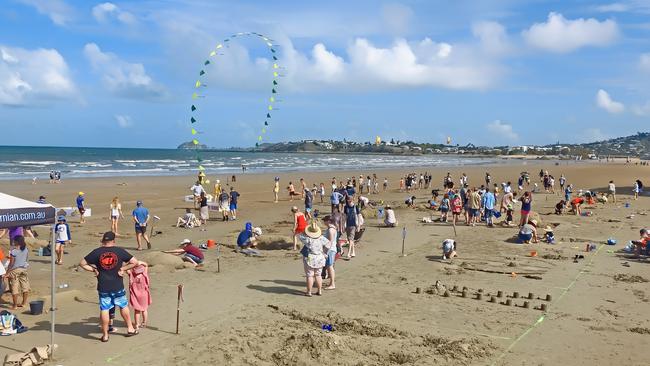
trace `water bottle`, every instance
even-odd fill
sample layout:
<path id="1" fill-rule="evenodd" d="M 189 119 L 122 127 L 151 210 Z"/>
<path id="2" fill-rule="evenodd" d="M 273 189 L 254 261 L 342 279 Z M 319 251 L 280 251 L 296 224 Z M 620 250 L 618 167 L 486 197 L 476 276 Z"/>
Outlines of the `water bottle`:
<path id="1" fill-rule="evenodd" d="M 39 247 L 38 252 L 38 256 L 43 256 L 43 247 Z"/>

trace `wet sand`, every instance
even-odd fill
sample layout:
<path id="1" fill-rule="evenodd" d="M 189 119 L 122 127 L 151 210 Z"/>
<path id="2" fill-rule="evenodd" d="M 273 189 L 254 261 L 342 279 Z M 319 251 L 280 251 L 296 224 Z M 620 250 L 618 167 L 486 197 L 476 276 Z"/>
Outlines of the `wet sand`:
<path id="1" fill-rule="evenodd" d="M 550 215 L 561 194 L 535 194 L 533 210 L 539 213 L 543 226 L 553 223 L 558 244 L 512 244 L 518 229 L 457 226 L 457 237 L 449 224 L 419 222 L 431 212 L 423 208 L 407 209 L 403 203 L 408 194 L 398 191 L 398 177 L 410 171 L 433 171 L 433 187 L 440 187 L 447 169 L 427 167 L 405 170 L 343 172 L 281 173 L 281 188 L 304 177 L 309 186 L 359 174 L 390 178 L 390 191 L 368 196 L 394 205 L 401 226 L 407 227 L 406 257 L 401 257 L 401 228 L 382 229 L 377 218 L 366 217 L 367 229 L 355 259 L 337 261 L 337 289 L 311 298 L 303 297 L 304 279 L 300 254 L 290 251 L 291 205 L 303 206 L 300 201 L 289 202 L 285 194 L 279 204 L 272 203 L 273 174 L 238 174 L 235 187 L 241 194 L 238 222 L 209 221 L 206 231 L 174 228 L 177 219 L 191 203 L 182 202 L 194 177 L 139 177 L 65 180 L 62 184 L 31 184 L 27 181 L 0 182 L 0 191 L 33 200 L 43 193 L 56 207 L 73 206 L 77 191 L 83 190 L 93 214 L 82 226 L 74 216 L 70 221 L 73 241 L 58 272 L 57 283 L 70 285 L 58 291 L 57 365 L 165 365 L 188 364 L 250 365 L 512 365 L 647 365 L 645 353 L 639 350 L 650 341 L 650 319 L 647 315 L 650 262 L 632 259 L 620 251 L 648 223 L 649 197 L 632 200 L 630 187 L 635 179 L 650 181 L 650 168 L 633 165 L 561 162 L 530 162 L 498 166 L 449 169 L 456 181 L 461 172 L 468 173 L 471 186 L 482 184 L 485 171 L 490 171 L 494 182 L 515 181 L 520 171 L 528 170 L 534 183 L 540 168 L 547 168 L 558 180 L 561 173 L 577 188 L 605 191 L 610 178 L 618 184 L 619 203 L 593 206 L 591 217 Z M 130 250 L 136 257 L 154 264 L 151 270 L 153 303 L 147 328 L 134 338 L 122 337 L 126 330 L 120 319 L 109 343 L 100 343 L 95 277 L 75 268 L 80 259 L 97 245 L 102 233 L 110 228 L 108 205 L 114 195 L 120 196 L 127 220 L 121 222 L 118 244 Z M 35 316 L 17 313 L 30 332 L 1 339 L 0 356 L 49 343 L 49 314 Z M 200 270 L 185 267 L 178 259 L 157 251 L 175 248 L 184 237 L 199 243 L 211 238 L 220 243 L 220 272 L 217 272 L 217 250 L 206 251 L 206 265 Z M 152 251 L 136 252 L 130 212 L 139 198 L 161 220 L 155 224 Z M 262 258 L 247 257 L 233 252 L 234 239 L 247 220 L 264 229 Z M 49 296 L 49 257 L 39 257 L 32 253 L 29 274 L 34 291 L 32 299 Z M 447 238 L 457 239 L 459 257 L 447 262 L 440 261 L 440 243 Z M 177 284 L 186 286 L 181 314 L 181 335 L 174 334 Z M 453 291 L 445 298 L 443 286 L 469 289 L 467 298 Z M 421 204 L 431 197 L 428 189 L 414 192 Z M 315 208 L 329 213 L 328 197 L 322 205 L 316 198 Z M 610 236 L 619 240 L 616 246 L 603 245 Z M 587 242 L 597 244 L 596 251 L 584 252 Z M 510 298 L 516 290 L 522 298 L 532 293 L 532 299 Z M 335 328 L 331 333 L 321 330 L 327 323 Z M 504 294 L 493 303 L 488 301 L 500 291 Z M 7 293 L 0 308 L 9 308 Z M 576 253 L 585 256 L 576 263 L 572 260 Z M 516 306 L 500 305 L 509 299 Z M 545 312 L 533 308 L 546 305 Z M 45 228 L 36 231 L 47 237 Z M 481 289 L 482 300 L 474 299 Z"/>

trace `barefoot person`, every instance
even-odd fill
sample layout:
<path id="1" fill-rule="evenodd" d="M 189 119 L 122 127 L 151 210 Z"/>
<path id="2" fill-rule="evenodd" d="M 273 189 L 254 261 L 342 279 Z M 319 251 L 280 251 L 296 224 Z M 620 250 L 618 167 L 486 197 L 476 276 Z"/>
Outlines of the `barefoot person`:
<path id="1" fill-rule="evenodd" d="M 114 197 L 111 203 L 110 208 L 111 231 L 117 236 L 119 235 L 118 227 L 119 219 L 124 217 L 122 210 L 121 204 L 118 197 Z"/>
<path id="2" fill-rule="evenodd" d="M 132 213 L 133 218 L 135 225 L 135 229 L 137 244 L 137 249 L 138 251 L 142 250 L 141 241 L 143 239 L 146 241 L 148 249 L 151 249 L 151 244 L 149 239 L 146 233 L 147 227 L 148 222 L 150 218 L 148 209 L 145 208 L 142 201 L 137 201 L 136 206 Z"/>
<path id="3" fill-rule="evenodd" d="M 55 224 L 54 232 L 55 232 L 55 243 L 56 264 L 60 265 L 63 263 L 64 247 L 67 244 L 71 243 L 71 237 L 69 225 L 67 224 L 65 216 L 59 216 L 57 224 Z"/>
<path id="4" fill-rule="evenodd" d="M 130 254 L 125 250 L 115 245 L 115 234 L 112 232 L 105 232 L 101 240 L 102 246 L 93 250 L 85 257 L 80 261 L 80 267 L 89 272 L 93 272 L 97 279 L 97 289 L 99 296 L 100 317 L 102 332 L 101 342 L 108 342 L 109 338 L 109 310 L 117 306 L 127 326 L 127 337 L 133 336 L 138 334 L 131 321 L 126 294 L 124 287 L 123 278 L 127 271 L 135 267 L 138 263 L 137 259 Z"/>
<path id="5" fill-rule="evenodd" d="M 79 192 L 77 197 L 76 200 L 77 208 L 80 214 L 80 224 L 86 223 L 85 222 L 84 214 L 85 212 L 85 196 L 84 192 Z"/>
<path id="6" fill-rule="evenodd" d="M 330 215 L 328 215 L 323 218 L 324 223 L 328 226 L 324 236 L 326 237 L 329 243 L 325 246 L 326 252 L 326 257 L 325 268 L 327 272 L 327 275 L 330 280 L 330 284 L 324 289 L 328 290 L 332 290 L 336 288 L 335 283 L 335 269 L 334 267 L 337 251 L 338 234 L 337 227 L 334 222 L 334 221 Z"/>
<path id="7" fill-rule="evenodd" d="M 24 236 L 18 235 L 13 238 L 14 249 L 10 249 L 8 269 L 6 275 L 9 280 L 9 286 L 11 291 L 13 303 L 12 310 L 15 310 L 19 307 L 23 307 L 27 304 L 28 294 L 30 291 L 30 283 L 27 274 L 27 269 L 29 266 L 28 258 L 29 254 L 29 250 L 26 245 Z M 18 305 L 18 295 L 22 294 L 22 303 Z"/>
<path id="8" fill-rule="evenodd" d="M 307 225 L 307 221 L 305 216 L 302 212 L 301 213 L 295 205 L 291 209 L 293 216 L 294 221 L 293 230 L 294 243 L 293 250 L 297 250 L 298 236 L 303 233 Z"/>
<path id="9" fill-rule="evenodd" d="M 162 251 L 165 253 L 179 255 L 181 255 L 183 260 L 188 262 L 192 264 L 196 267 L 203 263 L 204 256 L 200 249 L 192 245 L 191 239 L 184 239 L 180 244 L 180 248 L 166 251 Z"/>
<path id="10" fill-rule="evenodd" d="M 150 280 L 148 272 L 148 263 L 141 261 L 139 261 L 137 266 L 128 271 L 129 279 L 129 303 L 134 311 L 134 326 L 136 330 L 147 327 L 146 326 L 148 315 L 148 308 L 152 303 L 150 287 Z"/>
<path id="11" fill-rule="evenodd" d="M 326 261 L 325 255 L 323 253 L 323 248 L 329 244 L 327 239 L 321 235 L 321 230 L 315 221 L 313 222 L 305 229 L 304 234 L 300 234 L 300 239 L 303 244 L 305 249 L 303 253 L 303 262 L 306 278 L 306 291 L 305 295 L 311 297 L 312 295 L 312 290 L 315 280 L 317 289 L 317 295 L 322 295 L 322 279 L 321 275 L 322 269 L 325 265 Z"/>

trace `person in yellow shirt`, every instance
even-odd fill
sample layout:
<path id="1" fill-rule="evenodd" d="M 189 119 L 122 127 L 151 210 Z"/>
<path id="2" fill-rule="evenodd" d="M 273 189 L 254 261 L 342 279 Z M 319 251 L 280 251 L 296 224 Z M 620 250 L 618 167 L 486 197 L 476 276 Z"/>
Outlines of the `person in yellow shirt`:
<path id="1" fill-rule="evenodd" d="M 223 190 L 219 179 L 217 179 L 215 184 L 214 187 L 214 197 L 219 197 Z"/>

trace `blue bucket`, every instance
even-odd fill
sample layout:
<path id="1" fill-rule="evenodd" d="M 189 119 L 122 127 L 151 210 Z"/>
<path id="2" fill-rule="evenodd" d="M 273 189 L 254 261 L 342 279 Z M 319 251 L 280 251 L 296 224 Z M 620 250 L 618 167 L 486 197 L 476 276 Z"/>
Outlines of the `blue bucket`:
<path id="1" fill-rule="evenodd" d="M 615 245 L 617 244 L 617 240 L 613 238 L 609 238 L 607 241 L 607 245 Z"/>

